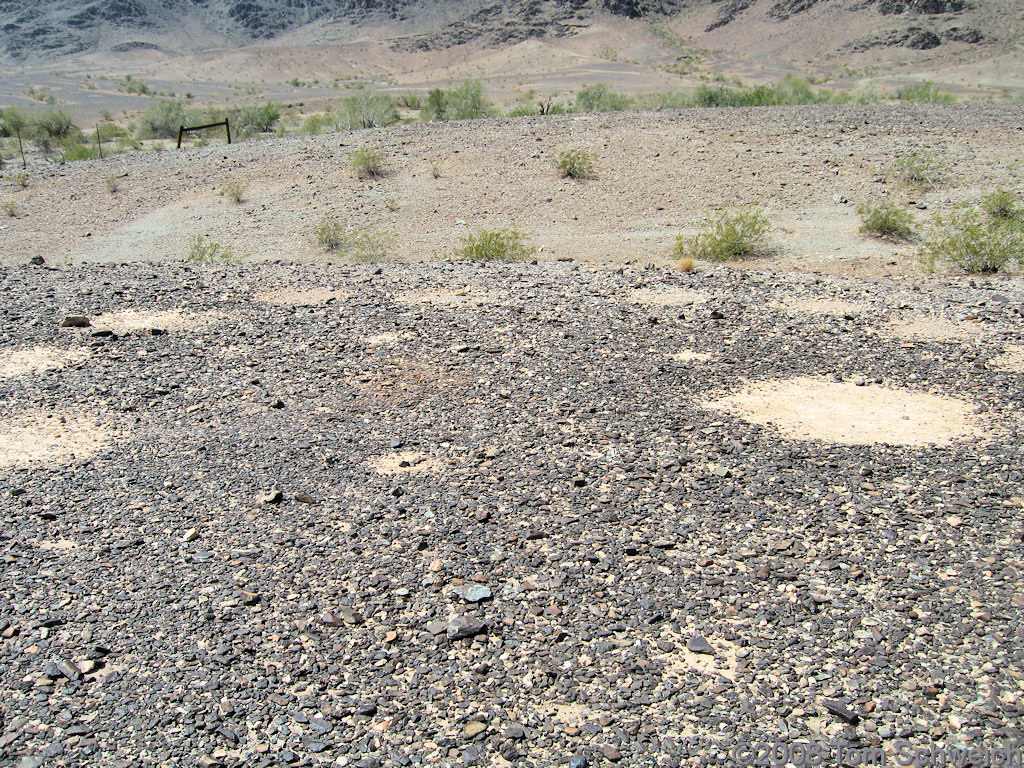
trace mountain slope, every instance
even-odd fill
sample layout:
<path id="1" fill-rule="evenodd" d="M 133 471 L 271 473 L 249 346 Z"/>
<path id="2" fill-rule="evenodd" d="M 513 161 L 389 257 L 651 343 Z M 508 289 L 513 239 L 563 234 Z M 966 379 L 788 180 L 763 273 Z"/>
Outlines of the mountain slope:
<path id="1" fill-rule="evenodd" d="M 501 46 L 541 37 L 568 37 L 600 16 L 645 20 L 669 20 L 700 46 L 709 34 L 710 47 L 738 50 L 752 39 L 796 36 L 824 42 L 850 55 L 880 47 L 928 50 L 947 44 L 961 46 L 1012 39 L 1024 30 L 1024 11 L 1015 0 L 511 0 L 507 3 L 484 0 L 150 0 L 0 0 L 0 57 L 12 63 L 98 51 L 121 52 L 155 47 L 172 54 L 241 47 L 257 42 L 294 38 L 308 40 L 374 40 L 402 50 L 435 50 L 467 43 Z"/>

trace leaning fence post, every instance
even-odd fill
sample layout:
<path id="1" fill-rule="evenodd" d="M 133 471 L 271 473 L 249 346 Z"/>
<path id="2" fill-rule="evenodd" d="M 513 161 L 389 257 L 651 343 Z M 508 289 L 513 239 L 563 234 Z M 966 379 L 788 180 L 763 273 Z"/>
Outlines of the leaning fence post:
<path id="1" fill-rule="evenodd" d="M 185 129 L 184 125 L 180 125 L 177 141 L 177 149 L 180 149 L 181 145 L 182 139 Z"/>
<path id="2" fill-rule="evenodd" d="M 99 125 L 97 123 L 96 128 L 96 138 L 99 156 L 101 160 L 103 159 L 102 148 L 100 133 L 99 129 Z"/>
<path id="3" fill-rule="evenodd" d="M 225 122 L 227 137 L 227 142 L 230 146 L 231 142 L 231 136 L 229 120 L 228 118 L 225 118 Z"/>

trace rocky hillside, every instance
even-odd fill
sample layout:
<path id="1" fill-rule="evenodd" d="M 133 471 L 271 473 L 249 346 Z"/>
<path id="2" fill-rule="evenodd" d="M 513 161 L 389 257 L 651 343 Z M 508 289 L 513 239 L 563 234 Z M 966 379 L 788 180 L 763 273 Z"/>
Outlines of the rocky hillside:
<path id="1" fill-rule="evenodd" d="M 811 28 L 820 22 L 823 13 L 833 13 L 829 23 L 836 23 L 836 14 L 885 33 L 866 37 L 863 45 L 899 46 L 922 49 L 937 47 L 945 41 L 982 43 L 988 32 L 971 25 L 976 17 L 987 18 L 990 27 L 1002 26 L 1001 0 L 864 0 L 513 0 L 506 2 L 467 0 L 445 3 L 434 0 L 115 0 L 111 2 L 70 0 L 0 2 L 0 56 L 11 62 L 99 51 L 119 52 L 150 48 L 176 53 L 246 45 L 255 41 L 276 39 L 301 31 L 332 38 L 353 37 L 400 40 L 393 45 L 408 50 L 431 50 L 464 43 L 502 45 L 539 37 L 564 37 L 572 34 L 598 15 L 631 19 L 661 18 L 683 14 L 707 17 L 706 32 L 722 29 L 740 18 L 754 16 L 768 24 L 784 24 L 805 19 Z"/>

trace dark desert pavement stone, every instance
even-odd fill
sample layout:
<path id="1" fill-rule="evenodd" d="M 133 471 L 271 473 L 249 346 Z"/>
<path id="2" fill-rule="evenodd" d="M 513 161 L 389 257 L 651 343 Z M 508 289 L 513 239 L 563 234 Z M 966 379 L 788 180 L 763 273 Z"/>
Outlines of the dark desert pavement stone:
<path id="1" fill-rule="evenodd" d="M 997 286 L 1008 302 L 989 302 L 994 287 L 855 280 L 718 269 L 692 272 L 565 263 L 475 265 L 449 263 L 372 265 L 276 264 L 93 266 L 0 271 L 8 314 L 60 318 L 68 284 L 85 291 L 96 316 L 125 310 L 124 285 L 140 312 L 216 313 L 220 320 L 153 337 L 144 329 L 103 344 L 47 322 L 0 324 L 4 349 L 84 345 L 87 355 L 60 370 L 0 378 L 0 457 L 25 449 L 16 414 L 30 408 L 59 442 L 68 411 L 110 429 L 110 442 L 95 454 L 0 465 L 0 751 L 11 766 L 59 748 L 46 762 L 76 765 L 186 764 L 205 755 L 226 765 L 478 764 L 567 765 L 571 758 L 628 766 L 725 764 L 733 744 L 821 738 L 864 745 L 900 737 L 922 747 L 936 739 L 996 743 L 1020 737 L 1021 579 L 1024 378 L 1012 371 L 974 365 L 1024 341 L 1019 316 L 995 309 L 1024 305 L 1024 290 L 1011 280 Z M 779 428 L 707 406 L 737 390 L 740 380 L 829 380 L 902 382 L 901 390 L 960 398 L 977 410 L 974 433 L 942 444 L 846 443 L 788 437 Z M 267 283 L 295 289 L 327 286 L 348 298 L 293 309 L 250 300 Z M 971 335 L 909 341 L 890 332 L 896 318 L 942 318 Z M 686 291 L 712 295 L 723 318 L 631 299 L 639 291 L 663 296 Z M 407 466 L 399 479 L 375 470 L 382 455 L 401 449 L 429 457 L 431 471 Z M 417 292 L 466 290 L 502 300 L 454 304 L 399 300 Z M 875 397 L 888 384 L 849 388 Z M 388 333 L 387 345 L 363 342 Z"/>

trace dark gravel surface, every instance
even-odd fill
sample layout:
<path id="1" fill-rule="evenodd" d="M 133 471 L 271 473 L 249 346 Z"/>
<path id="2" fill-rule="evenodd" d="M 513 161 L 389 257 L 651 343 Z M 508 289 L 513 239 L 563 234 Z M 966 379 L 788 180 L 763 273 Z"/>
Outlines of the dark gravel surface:
<path id="1" fill-rule="evenodd" d="M 0 272 L 3 352 L 44 346 L 88 351 L 88 357 L 42 374 L 0 378 L 0 434 L 24 414 L 86 414 L 109 430 L 111 441 L 91 458 L 0 468 L 0 766 L 418 765 L 629 766 L 724 765 L 735 742 L 814 740 L 833 745 L 955 744 L 994 747 L 1024 736 L 1021 421 L 1024 374 L 989 365 L 1007 346 L 1024 342 L 1024 289 L 1014 281 L 968 284 L 865 282 L 726 270 L 686 274 L 631 265 L 618 269 L 568 263 L 367 265 L 9 267 Z M 870 379 L 973 400 L 992 431 L 986 437 L 943 446 L 849 446 L 797 441 L 699 405 L 741 380 L 793 376 Z M 98 315 L 125 310 L 182 312 L 215 319 L 204 325 L 96 336 Z M 879 332 L 890 320 L 928 315 L 969 322 L 978 334 L 962 340 L 906 342 Z M 333 288 L 341 297 L 313 306 L 283 306 L 255 299 L 262 290 Z M 772 303 L 793 296 L 855 302 L 864 309 L 841 315 L 800 315 Z M 706 292 L 708 302 L 662 306 L 633 303 L 630 292 L 673 288 Z M 92 328 L 59 328 L 72 313 L 94 318 Z M 681 348 L 712 355 L 704 362 L 673 360 Z M 409 300 L 430 291 L 448 292 L 448 304 Z M 398 453 L 389 473 L 374 467 Z"/>

